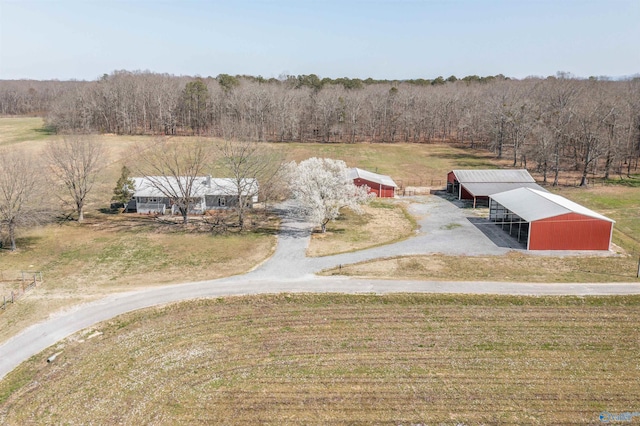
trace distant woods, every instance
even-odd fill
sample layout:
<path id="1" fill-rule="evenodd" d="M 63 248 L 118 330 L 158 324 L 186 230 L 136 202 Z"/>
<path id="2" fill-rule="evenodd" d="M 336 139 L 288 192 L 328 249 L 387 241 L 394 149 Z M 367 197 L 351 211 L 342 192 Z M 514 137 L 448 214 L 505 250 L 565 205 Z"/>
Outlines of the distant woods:
<path id="1" fill-rule="evenodd" d="M 509 158 L 514 166 L 535 168 L 552 182 L 557 181 L 559 170 L 578 171 L 585 183 L 588 173 L 606 177 L 636 173 L 640 154 L 640 77 L 616 82 L 598 78 L 579 80 L 562 73 L 554 77 L 511 80 L 503 76 L 487 77 L 470 76 L 396 81 L 321 78 L 315 75 L 283 76 L 277 79 L 222 74 L 214 78 L 195 78 L 145 72 L 118 71 L 92 82 L 24 81 L 0 81 L 0 114 L 35 114 L 45 116 L 47 125 L 60 133 L 93 132 L 123 134 L 206 135 L 230 139 L 257 141 L 412 143 L 451 142 L 492 150 L 499 158 Z"/>

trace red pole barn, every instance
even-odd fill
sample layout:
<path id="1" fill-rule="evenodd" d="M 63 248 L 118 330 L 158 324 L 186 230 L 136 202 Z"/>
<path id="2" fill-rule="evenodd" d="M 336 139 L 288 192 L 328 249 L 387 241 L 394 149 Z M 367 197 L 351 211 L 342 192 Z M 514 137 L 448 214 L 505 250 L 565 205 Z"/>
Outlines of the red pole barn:
<path id="1" fill-rule="evenodd" d="M 525 169 L 493 169 L 491 170 L 454 170 L 448 173 L 447 178 L 447 192 L 453 193 L 461 200 L 472 200 L 474 209 L 478 201 L 486 205 L 491 194 L 502 192 L 523 187 L 527 187 L 543 191 L 547 190 L 536 184 L 535 180 Z"/>
<path id="2" fill-rule="evenodd" d="M 526 243 L 528 250 L 609 250 L 611 243 L 614 221 L 583 206 L 569 200 L 559 195 L 528 188 L 520 188 L 496 194 L 490 195 L 490 210 L 489 219 L 498 224 L 511 235 L 517 237 L 519 241 Z"/>
<path id="3" fill-rule="evenodd" d="M 375 193 L 377 197 L 386 198 L 391 198 L 395 197 L 395 191 L 397 187 L 396 183 L 388 176 L 382 175 L 357 168 L 350 169 L 350 177 L 356 186 L 367 186 L 369 189 L 369 193 Z"/>

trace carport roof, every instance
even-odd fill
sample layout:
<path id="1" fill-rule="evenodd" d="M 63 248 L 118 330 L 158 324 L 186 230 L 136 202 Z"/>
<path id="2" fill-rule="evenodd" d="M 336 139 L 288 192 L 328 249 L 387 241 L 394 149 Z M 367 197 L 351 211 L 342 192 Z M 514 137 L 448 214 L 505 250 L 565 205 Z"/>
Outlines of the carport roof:
<path id="1" fill-rule="evenodd" d="M 453 172 L 460 183 L 505 183 L 526 182 L 535 183 L 535 179 L 524 169 L 509 170 L 497 169 L 492 169 L 490 170 L 453 170 Z"/>
<path id="2" fill-rule="evenodd" d="M 491 195 L 491 198 L 509 210 L 528 222 L 532 222 L 571 213 L 576 213 L 584 216 L 591 217 L 610 222 L 615 223 L 615 221 L 574 202 L 556 194 L 523 187 L 516 189 Z"/>
<path id="3" fill-rule="evenodd" d="M 504 192 L 523 187 L 530 188 L 546 192 L 545 189 L 534 182 L 493 182 L 489 183 L 464 183 L 460 184 L 474 197 L 489 196 L 493 194 Z"/>

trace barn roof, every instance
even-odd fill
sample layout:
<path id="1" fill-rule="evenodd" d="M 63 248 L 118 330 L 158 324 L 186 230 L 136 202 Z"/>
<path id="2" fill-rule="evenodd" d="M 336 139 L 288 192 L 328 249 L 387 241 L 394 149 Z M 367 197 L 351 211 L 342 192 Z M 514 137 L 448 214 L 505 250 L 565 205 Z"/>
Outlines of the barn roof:
<path id="1" fill-rule="evenodd" d="M 522 183 L 524 182 L 535 183 L 534 178 L 524 169 L 512 170 L 493 169 L 489 170 L 453 170 L 453 172 L 460 183 Z"/>
<path id="2" fill-rule="evenodd" d="M 465 183 L 461 185 L 473 196 L 477 197 L 482 196 L 491 196 L 491 195 L 523 187 L 535 189 L 541 191 L 546 192 L 546 189 L 545 189 L 534 182 L 492 182 L 488 183 Z"/>
<path id="3" fill-rule="evenodd" d="M 559 195 L 524 187 L 504 192 L 491 195 L 491 198 L 526 221 L 531 222 L 558 216 L 570 213 L 575 213 L 581 215 L 615 223 L 615 221 L 604 216 Z"/>
<path id="4" fill-rule="evenodd" d="M 349 174 L 349 178 L 354 179 L 359 178 L 375 183 L 396 188 L 397 186 L 391 177 L 367 171 L 362 169 L 356 168 L 351 168 Z"/>
<path id="5" fill-rule="evenodd" d="M 165 193 L 170 191 L 161 191 L 160 187 L 173 189 L 169 192 L 179 193 L 178 188 L 187 186 L 188 181 L 188 177 L 158 176 L 151 176 L 149 177 L 138 177 L 132 178 L 134 182 L 134 197 L 167 197 Z M 192 196 L 196 197 L 224 195 L 238 195 L 238 190 L 235 180 L 228 178 L 212 178 L 209 176 L 200 176 L 195 178 L 192 187 Z M 241 189 L 242 195 L 248 196 L 253 195 L 257 192 L 258 186 L 256 179 L 241 179 Z"/>

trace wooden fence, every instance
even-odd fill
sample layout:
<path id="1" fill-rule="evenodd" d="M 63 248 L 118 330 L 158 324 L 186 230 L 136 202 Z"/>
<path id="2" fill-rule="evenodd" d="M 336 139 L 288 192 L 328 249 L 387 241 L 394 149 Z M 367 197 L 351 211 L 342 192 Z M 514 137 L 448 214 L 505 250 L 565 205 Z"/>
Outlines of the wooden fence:
<path id="1" fill-rule="evenodd" d="M 43 283 L 43 275 L 41 271 L 20 271 L 17 273 L 14 272 L 0 271 L 0 283 L 5 284 L 9 283 L 8 287 L 14 287 L 10 290 L 7 290 L 0 301 L 0 312 L 5 312 L 9 305 L 14 303 L 21 298 L 28 292 Z"/>

